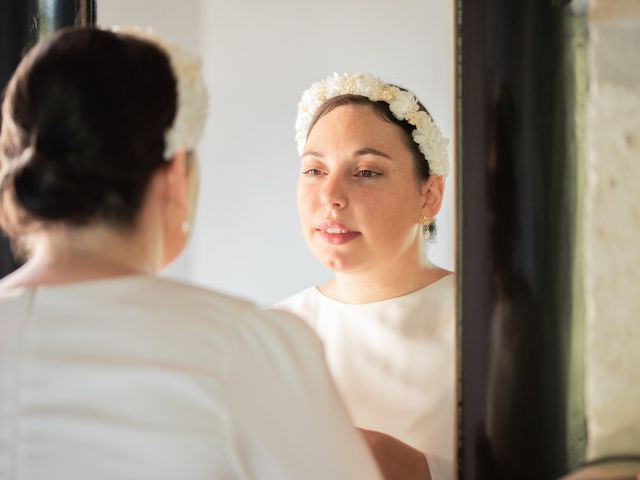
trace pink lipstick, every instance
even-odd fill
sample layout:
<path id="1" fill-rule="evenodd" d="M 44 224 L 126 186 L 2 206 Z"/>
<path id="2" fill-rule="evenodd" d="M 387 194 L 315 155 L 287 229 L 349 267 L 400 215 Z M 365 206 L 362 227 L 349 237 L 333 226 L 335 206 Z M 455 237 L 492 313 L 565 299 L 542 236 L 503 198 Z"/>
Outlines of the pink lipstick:
<path id="1" fill-rule="evenodd" d="M 320 238 L 326 242 L 333 245 L 343 245 L 360 236 L 360 232 L 355 231 L 344 225 L 337 222 L 327 221 L 320 224 L 316 229 L 319 233 Z"/>

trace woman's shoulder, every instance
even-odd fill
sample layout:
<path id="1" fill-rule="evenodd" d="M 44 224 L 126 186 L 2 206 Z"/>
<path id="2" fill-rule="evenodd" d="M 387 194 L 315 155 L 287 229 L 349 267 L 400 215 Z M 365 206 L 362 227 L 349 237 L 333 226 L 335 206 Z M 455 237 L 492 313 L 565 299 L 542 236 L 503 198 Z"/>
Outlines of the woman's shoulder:
<path id="1" fill-rule="evenodd" d="M 42 286 L 33 288 L 9 290 L 0 293 L 0 301 L 4 308 L 18 308 L 26 301 L 37 307 L 29 311 L 37 312 L 63 312 L 68 322 L 75 323 L 100 325 L 108 320 L 113 325 L 125 330 L 152 324 L 157 328 L 179 332 L 181 337 L 197 334 L 212 337 L 228 336 L 237 338 L 251 331 L 281 330 L 286 329 L 297 330 L 298 320 L 284 313 L 265 312 L 251 301 L 215 291 L 205 287 L 167 278 L 151 276 L 123 276 L 92 281 Z M 217 335 L 211 335 L 216 330 Z"/>
<path id="2" fill-rule="evenodd" d="M 173 295 L 185 307 L 185 315 L 190 313 L 199 319 L 210 320 L 223 318 L 238 339 L 246 341 L 251 345 L 261 344 L 264 346 L 270 342 L 274 344 L 291 343 L 316 343 L 316 337 L 305 323 L 294 313 L 284 308 L 266 310 L 258 307 L 254 302 L 197 286 L 166 279 L 157 279 L 156 283 L 152 288 L 164 291 L 166 295 Z"/>
<path id="3" fill-rule="evenodd" d="M 431 292 L 451 294 L 455 292 L 457 280 L 457 276 L 455 272 L 453 272 L 446 270 L 442 270 L 441 273 L 437 279 L 422 289 L 425 292 Z"/>
<path id="4" fill-rule="evenodd" d="M 149 277 L 146 282 L 141 285 L 140 288 L 148 291 L 149 294 L 161 299 L 165 298 L 177 307 L 185 308 L 189 311 L 196 313 L 202 312 L 210 314 L 219 311 L 252 312 L 258 310 L 256 306 L 252 301 L 213 290 L 206 287 L 172 279 L 157 277 Z"/>
<path id="5" fill-rule="evenodd" d="M 456 292 L 457 278 L 455 273 L 451 272 L 447 272 L 433 282 L 422 288 L 408 295 L 408 297 L 412 297 L 414 301 L 420 304 L 428 305 L 430 310 L 438 308 L 448 311 L 454 311 L 456 300 Z"/>
<path id="6" fill-rule="evenodd" d="M 309 327 L 293 313 L 285 309 L 275 310 L 264 310 L 251 301 L 215 291 L 206 288 L 168 279 L 157 279 L 148 287 L 161 298 L 172 298 L 172 310 L 182 311 L 181 317 L 190 317 L 191 321 L 198 322 L 224 324 L 226 331 L 237 341 L 229 343 L 237 348 L 243 347 L 280 348 L 288 344 L 302 344 L 306 346 L 316 341 L 315 336 L 310 332 Z"/>
<path id="7" fill-rule="evenodd" d="M 149 276 L 131 276 L 97 281 L 35 288 L 24 292 L 3 293 L 5 300 L 0 302 L 0 311 L 18 312 L 11 316 L 26 325 L 29 318 L 38 317 L 37 328 L 55 328 L 59 331 L 72 331 L 74 336 L 99 344 L 99 339 L 108 336 L 143 342 L 148 352 L 153 352 L 163 358 L 178 355 L 181 362 L 216 365 L 219 373 L 226 371 L 228 376 L 243 365 L 267 365 L 274 357 L 294 362 L 308 350 L 319 350 L 319 341 L 305 323 L 289 313 L 278 311 L 265 311 L 250 301 L 173 279 Z M 111 347 L 105 346 L 109 354 L 117 354 Z"/>
<path id="8" fill-rule="evenodd" d="M 317 287 L 311 286 L 274 304 L 269 307 L 270 310 L 277 310 L 289 312 L 295 315 L 306 319 L 313 316 L 317 309 L 320 296 Z"/>

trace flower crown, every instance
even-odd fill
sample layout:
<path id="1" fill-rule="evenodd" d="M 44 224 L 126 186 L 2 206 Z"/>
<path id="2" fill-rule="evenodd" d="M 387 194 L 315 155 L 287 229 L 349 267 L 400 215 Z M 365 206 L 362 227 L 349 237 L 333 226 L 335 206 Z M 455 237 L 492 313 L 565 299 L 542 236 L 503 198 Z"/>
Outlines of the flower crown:
<path id="1" fill-rule="evenodd" d="M 340 74 L 335 73 L 322 81 L 312 84 L 310 88 L 304 92 L 298 106 L 298 114 L 296 122 L 296 140 L 298 147 L 298 153 L 302 154 L 307 139 L 309 127 L 317 111 L 327 100 L 341 95 L 350 94 L 363 96 L 374 102 L 379 101 L 384 101 L 389 104 L 390 110 L 396 119 L 407 122 L 415 127 L 412 133 L 413 140 L 417 143 L 419 149 L 428 161 L 431 174 L 447 176 L 449 172 L 449 164 L 447 150 L 448 141 L 442 134 L 441 130 L 426 111 L 421 110 L 417 99 L 412 93 L 383 82 L 371 74 Z"/>
<path id="2" fill-rule="evenodd" d="M 207 91 L 201 71 L 201 63 L 198 56 L 175 44 L 168 43 L 158 36 L 150 29 L 143 29 L 139 27 L 116 27 L 111 28 L 113 32 L 132 36 L 153 43 L 165 52 L 169 58 L 172 69 L 175 76 L 177 85 L 177 108 L 173 124 L 165 133 L 165 148 L 163 156 L 166 161 L 170 161 L 177 152 L 194 150 L 202 135 L 207 116 L 208 102 Z"/>

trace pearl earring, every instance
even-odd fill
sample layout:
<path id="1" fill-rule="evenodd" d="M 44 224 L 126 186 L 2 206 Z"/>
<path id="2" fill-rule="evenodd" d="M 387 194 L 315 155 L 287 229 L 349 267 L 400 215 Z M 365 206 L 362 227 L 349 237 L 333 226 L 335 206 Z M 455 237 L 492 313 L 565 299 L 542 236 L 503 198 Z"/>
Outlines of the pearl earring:
<path id="1" fill-rule="evenodd" d="M 186 221 L 183 221 L 181 226 L 182 230 L 182 231 L 185 235 L 189 233 L 190 231 L 191 226 L 189 221 L 188 220 L 184 220 Z"/>

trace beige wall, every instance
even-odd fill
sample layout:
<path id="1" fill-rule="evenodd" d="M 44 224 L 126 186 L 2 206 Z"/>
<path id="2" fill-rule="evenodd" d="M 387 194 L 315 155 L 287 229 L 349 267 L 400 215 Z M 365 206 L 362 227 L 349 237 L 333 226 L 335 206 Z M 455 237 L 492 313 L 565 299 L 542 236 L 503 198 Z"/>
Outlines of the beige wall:
<path id="1" fill-rule="evenodd" d="M 585 237 L 586 260 L 587 340 L 587 379 L 588 459 L 625 454 L 640 454 L 640 0 L 594 0 L 590 6 L 590 93 L 588 126 L 587 209 Z"/>

